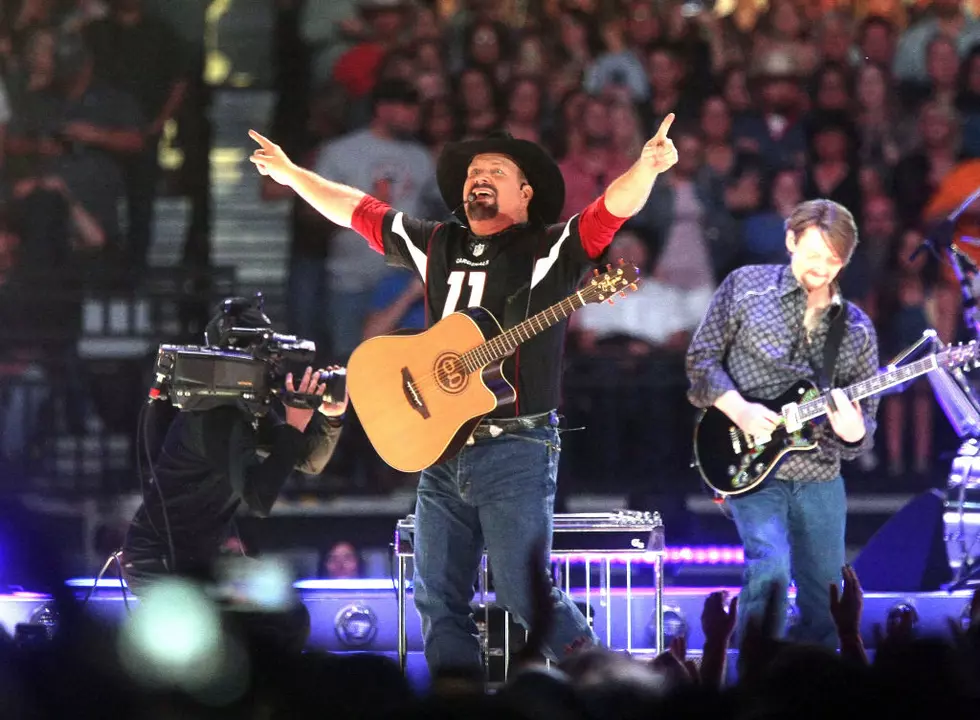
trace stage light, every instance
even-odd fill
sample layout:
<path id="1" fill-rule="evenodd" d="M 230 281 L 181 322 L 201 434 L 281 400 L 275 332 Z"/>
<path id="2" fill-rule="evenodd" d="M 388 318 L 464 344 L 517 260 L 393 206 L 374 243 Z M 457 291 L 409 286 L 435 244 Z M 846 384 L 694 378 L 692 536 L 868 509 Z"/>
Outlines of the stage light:
<path id="1" fill-rule="evenodd" d="M 664 564 L 734 565 L 744 565 L 744 549 L 739 546 L 676 546 L 666 548 L 663 553 Z M 646 565 L 653 564 L 657 556 L 655 552 L 631 553 L 602 553 L 601 559 L 593 553 L 566 551 L 559 550 L 554 553 L 560 561 L 574 565 L 607 561 L 615 565 L 630 563 L 636 565 Z"/>
<path id="2" fill-rule="evenodd" d="M 58 624 L 58 614 L 56 608 L 50 603 L 46 603 L 41 605 L 33 611 L 30 620 L 30 624 L 44 627 L 48 639 L 52 639 L 57 630 Z"/>
<path id="3" fill-rule="evenodd" d="M 363 647 L 371 643 L 376 636 L 378 628 L 376 615 L 369 606 L 358 603 L 353 603 L 342 608 L 335 617 L 335 631 L 339 640 L 348 647 Z"/>
<path id="4" fill-rule="evenodd" d="M 912 601 L 908 599 L 891 607 L 886 616 L 886 622 L 887 634 L 890 635 L 897 631 L 899 635 L 907 631 L 913 631 L 918 624 L 919 620 L 919 615 Z"/>
<path id="5" fill-rule="evenodd" d="M 671 606 L 665 606 L 663 615 L 664 631 L 664 643 L 669 646 L 670 642 L 676 637 L 686 637 L 688 633 L 688 624 L 683 612 L 679 607 Z M 649 641 L 651 645 L 655 645 L 657 634 L 657 619 L 654 611 L 649 618 L 646 629 Z"/>

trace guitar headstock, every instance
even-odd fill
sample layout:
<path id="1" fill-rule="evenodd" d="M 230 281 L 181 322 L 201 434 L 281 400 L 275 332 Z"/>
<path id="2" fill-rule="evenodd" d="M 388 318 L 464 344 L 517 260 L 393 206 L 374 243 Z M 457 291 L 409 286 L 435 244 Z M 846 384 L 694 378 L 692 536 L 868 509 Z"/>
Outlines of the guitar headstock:
<path id="1" fill-rule="evenodd" d="M 948 369 L 953 369 L 957 368 L 970 369 L 971 363 L 973 368 L 980 367 L 980 346 L 978 346 L 977 340 L 972 340 L 967 343 L 960 343 L 954 346 L 950 346 L 941 352 L 937 358 L 940 365 Z"/>
<path id="2" fill-rule="evenodd" d="M 593 276 L 589 279 L 585 294 L 586 302 L 595 303 L 608 301 L 611 305 L 616 294 L 625 297 L 627 290 L 636 290 L 639 277 L 639 269 L 631 263 L 628 263 L 621 257 L 616 265 L 607 264 L 606 272 L 602 273 L 597 269 L 593 271 Z"/>

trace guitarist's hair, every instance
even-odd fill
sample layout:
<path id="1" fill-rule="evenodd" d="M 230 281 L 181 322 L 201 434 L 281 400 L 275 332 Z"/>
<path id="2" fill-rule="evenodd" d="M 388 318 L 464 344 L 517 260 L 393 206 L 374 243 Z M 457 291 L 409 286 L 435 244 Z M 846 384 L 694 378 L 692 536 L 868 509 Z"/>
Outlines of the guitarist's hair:
<path id="1" fill-rule="evenodd" d="M 849 262 L 858 243 L 858 232 L 855 220 L 851 212 L 841 204 L 827 199 L 816 199 L 803 202 L 796 206 L 785 224 L 786 231 L 792 231 L 797 238 L 808 228 L 815 227 L 821 231 L 845 265 Z"/>

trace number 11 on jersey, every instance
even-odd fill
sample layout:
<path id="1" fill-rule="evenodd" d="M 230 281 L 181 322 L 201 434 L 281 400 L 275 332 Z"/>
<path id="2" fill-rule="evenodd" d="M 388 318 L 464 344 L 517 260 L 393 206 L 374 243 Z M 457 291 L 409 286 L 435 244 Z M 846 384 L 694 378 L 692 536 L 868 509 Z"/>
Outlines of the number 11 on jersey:
<path id="1" fill-rule="evenodd" d="M 479 306 L 482 301 L 486 283 L 486 271 L 452 271 L 448 278 L 449 290 L 442 315 L 443 319 L 459 309 L 458 304 L 463 291 L 464 284 L 469 285 L 469 297 L 465 307 L 472 307 Z"/>

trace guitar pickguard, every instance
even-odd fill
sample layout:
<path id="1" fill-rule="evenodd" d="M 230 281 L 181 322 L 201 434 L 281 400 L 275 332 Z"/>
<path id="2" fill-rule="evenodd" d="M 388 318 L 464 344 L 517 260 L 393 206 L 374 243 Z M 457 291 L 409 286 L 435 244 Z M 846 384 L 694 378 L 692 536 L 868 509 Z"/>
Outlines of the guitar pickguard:
<path id="1" fill-rule="evenodd" d="M 758 478 L 769 470 L 776 460 L 787 452 L 812 448 L 812 439 L 808 428 L 801 428 L 793 432 L 788 432 L 784 429 L 777 429 L 771 438 L 748 438 L 734 424 L 729 431 L 732 441 L 732 447 L 738 465 L 732 464 L 727 469 L 731 489 L 735 491 L 741 490 L 757 482 Z"/>

